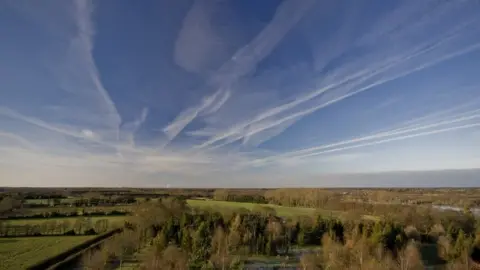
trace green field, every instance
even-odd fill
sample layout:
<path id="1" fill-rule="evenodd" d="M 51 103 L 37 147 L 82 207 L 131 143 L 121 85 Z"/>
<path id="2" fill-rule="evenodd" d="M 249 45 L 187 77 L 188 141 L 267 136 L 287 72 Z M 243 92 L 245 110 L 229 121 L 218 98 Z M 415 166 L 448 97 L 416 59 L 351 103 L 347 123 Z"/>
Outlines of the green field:
<path id="1" fill-rule="evenodd" d="M 251 211 L 257 206 L 262 206 L 274 209 L 278 216 L 289 217 L 300 216 L 305 215 L 310 216 L 319 214 L 325 216 L 339 216 L 346 212 L 320 209 L 301 207 L 289 207 L 270 204 L 260 204 L 245 202 L 218 201 L 206 199 L 207 200 L 197 199 L 191 199 L 186 201 L 190 207 L 209 208 L 221 212 L 230 212 L 244 208 Z M 92 212 L 99 211 L 110 212 L 115 210 L 120 211 L 130 212 L 135 209 L 136 205 L 123 205 L 119 206 L 94 207 L 72 208 L 68 207 L 56 208 L 58 207 L 50 208 L 42 208 L 32 209 L 35 213 L 39 213 L 53 211 L 66 212 L 77 211 Z M 126 217 L 118 216 L 108 216 L 104 217 L 92 217 L 92 219 L 101 219 L 105 218 L 123 221 Z M 366 215 L 363 218 L 370 219 L 375 219 L 375 217 Z"/>
<path id="2" fill-rule="evenodd" d="M 27 199 L 26 202 L 28 204 L 48 204 L 54 201 L 54 199 Z M 78 198 L 71 197 L 69 198 L 59 199 L 60 203 L 74 203 Z"/>
<path id="3" fill-rule="evenodd" d="M 16 270 L 25 269 L 30 266 L 40 262 L 43 260 L 56 255 L 66 250 L 82 243 L 96 236 L 54 236 L 52 237 L 32 237 L 10 238 L 4 238 L 0 239 L 0 269 L 14 269 Z"/>
<path id="4" fill-rule="evenodd" d="M 311 215 L 316 213 L 320 213 L 323 215 L 337 215 L 341 213 L 340 211 L 336 211 L 320 210 L 312 208 L 292 207 L 287 207 L 269 204 L 259 204 L 243 202 L 218 201 L 212 200 L 195 200 L 187 200 L 188 205 L 193 207 L 208 208 L 213 208 L 221 212 L 224 211 L 232 211 L 244 208 L 251 211 L 256 206 L 266 206 L 274 209 L 279 216 L 290 216 Z M 50 212 L 48 211 L 70 212 L 75 210 L 88 212 L 101 211 L 112 211 L 114 210 L 131 212 L 136 206 L 134 205 L 129 205 L 123 206 L 94 207 L 74 208 L 56 208 L 42 208 L 32 209 L 35 213 Z M 121 219 L 125 217 L 117 217 Z"/>
<path id="5" fill-rule="evenodd" d="M 300 207 L 289 207 L 270 204 L 260 204 L 244 202 L 216 201 L 214 200 L 187 200 L 188 205 L 193 206 L 191 207 L 208 208 L 213 209 L 220 212 L 227 211 L 234 211 L 243 208 L 249 210 L 253 210 L 255 206 L 261 206 L 268 207 L 274 209 L 277 215 L 283 217 L 310 216 L 317 215 L 338 217 L 347 212 L 340 211 L 336 211 L 321 209 L 310 208 Z M 378 217 L 373 216 L 369 215 L 363 215 L 362 218 L 370 220 L 378 220 Z"/>
<path id="6" fill-rule="evenodd" d="M 188 204 L 193 207 L 206 208 L 213 208 L 216 210 L 220 211 L 224 210 L 231 211 L 237 210 L 241 208 L 244 208 L 248 210 L 253 210 L 255 206 L 262 206 L 271 208 L 275 210 L 278 216 L 288 217 L 306 215 L 320 214 L 325 215 L 337 215 L 341 213 L 340 211 L 336 211 L 320 210 L 314 208 L 292 207 L 288 207 L 269 204 L 260 204 L 244 202 L 217 201 L 213 200 L 187 200 Z"/>

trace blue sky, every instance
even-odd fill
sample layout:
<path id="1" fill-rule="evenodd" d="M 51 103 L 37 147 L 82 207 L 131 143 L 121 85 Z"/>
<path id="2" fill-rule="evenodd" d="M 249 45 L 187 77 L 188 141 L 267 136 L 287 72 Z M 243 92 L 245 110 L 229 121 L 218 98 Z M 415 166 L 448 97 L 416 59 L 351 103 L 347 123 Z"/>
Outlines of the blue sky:
<path id="1" fill-rule="evenodd" d="M 290 0 L 198 1 L 52 0 L 42 1 L 2 0 L 0 6 L 0 178 L 1 185 L 40 186 L 292 186 L 462 185 L 455 179 L 402 180 L 395 171 L 411 172 L 480 169 L 480 6 L 477 1 L 338 1 Z M 375 173 L 375 179 L 364 176 Z"/>

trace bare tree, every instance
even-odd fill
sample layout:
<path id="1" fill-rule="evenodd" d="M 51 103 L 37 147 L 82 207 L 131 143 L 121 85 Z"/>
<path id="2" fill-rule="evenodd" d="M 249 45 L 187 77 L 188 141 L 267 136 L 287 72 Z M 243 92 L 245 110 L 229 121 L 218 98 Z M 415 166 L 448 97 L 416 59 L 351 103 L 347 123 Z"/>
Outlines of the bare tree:
<path id="1" fill-rule="evenodd" d="M 216 189 L 213 194 L 213 199 L 215 200 L 224 201 L 228 200 L 229 193 L 228 190 L 224 189 Z"/>
<path id="2" fill-rule="evenodd" d="M 215 231 L 211 241 L 211 249 L 212 253 L 211 260 L 215 267 L 223 270 L 227 269 L 230 262 L 228 256 L 228 239 L 222 227 L 218 227 Z"/>
<path id="3" fill-rule="evenodd" d="M 439 236 L 437 241 L 438 253 L 439 253 L 438 256 L 443 259 L 443 260 L 448 261 L 451 259 L 453 250 L 450 239 L 446 236 Z"/>
<path id="4" fill-rule="evenodd" d="M 411 243 L 408 243 L 404 250 L 400 251 L 399 258 L 398 257 L 400 270 L 423 270 L 424 268 L 423 262 L 422 262 L 420 253 L 418 250 L 417 246 L 413 242 L 409 242 Z"/>
<path id="5" fill-rule="evenodd" d="M 188 268 L 188 254 L 181 249 L 173 245 L 169 245 L 163 252 L 160 264 L 162 266 L 161 267 L 157 269 L 175 270 L 187 270 Z"/>

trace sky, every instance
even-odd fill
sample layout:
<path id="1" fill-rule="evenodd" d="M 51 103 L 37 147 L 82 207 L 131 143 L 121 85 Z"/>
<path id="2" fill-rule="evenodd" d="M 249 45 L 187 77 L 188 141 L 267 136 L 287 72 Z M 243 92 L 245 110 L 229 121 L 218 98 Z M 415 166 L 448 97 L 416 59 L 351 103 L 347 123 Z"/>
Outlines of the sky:
<path id="1" fill-rule="evenodd" d="M 444 1 L 428 0 L 383 1 L 247 0 L 161 0 L 128 1 L 48 0 L 42 1 L 0 0 L 0 186 L 93 186 L 186 187 L 384 186 L 479 186 L 480 175 L 480 3 L 473 0 Z"/>

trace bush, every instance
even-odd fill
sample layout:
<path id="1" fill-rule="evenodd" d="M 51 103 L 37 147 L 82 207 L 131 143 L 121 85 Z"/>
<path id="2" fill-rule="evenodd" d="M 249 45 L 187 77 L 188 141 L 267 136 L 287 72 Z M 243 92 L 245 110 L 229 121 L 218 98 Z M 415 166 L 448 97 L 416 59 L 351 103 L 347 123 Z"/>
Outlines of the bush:
<path id="1" fill-rule="evenodd" d="M 85 235 L 95 235 L 98 233 L 92 228 L 89 229 L 84 232 Z"/>
<path id="2" fill-rule="evenodd" d="M 67 236 L 72 236 L 76 235 L 75 231 L 72 229 L 67 231 L 63 234 Z"/>

